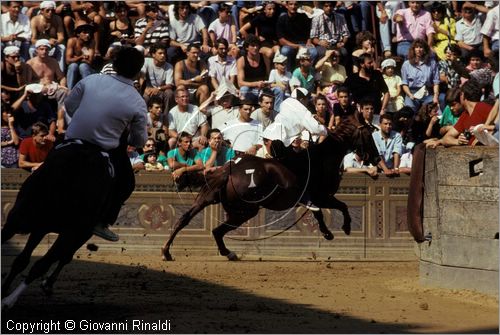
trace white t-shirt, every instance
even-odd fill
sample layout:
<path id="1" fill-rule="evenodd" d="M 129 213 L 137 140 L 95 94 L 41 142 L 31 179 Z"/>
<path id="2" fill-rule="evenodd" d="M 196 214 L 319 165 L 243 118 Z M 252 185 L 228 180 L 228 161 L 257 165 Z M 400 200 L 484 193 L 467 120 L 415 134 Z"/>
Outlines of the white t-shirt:
<path id="1" fill-rule="evenodd" d="M 193 105 L 189 104 L 186 112 L 179 111 L 178 106 L 173 107 L 168 113 L 169 129 L 177 131 L 179 134 L 183 131 L 195 136 L 199 127 L 207 122 L 206 116 L 199 111 L 198 107 Z"/>
<path id="2" fill-rule="evenodd" d="M 272 69 L 274 70 L 271 70 L 268 81 L 274 83 L 280 83 L 286 85 L 287 89 L 289 88 L 289 82 L 292 76 L 292 74 L 288 71 L 285 72 L 285 75 L 280 75 L 276 69 Z"/>
<path id="3" fill-rule="evenodd" d="M 239 107 L 233 107 L 229 109 L 225 109 L 221 106 L 212 106 L 207 109 L 207 115 L 211 115 L 212 119 L 211 120 L 211 129 L 216 128 L 220 130 L 225 127 L 227 122 L 231 121 L 239 117 Z"/>
<path id="4" fill-rule="evenodd" d="M 168 84 L 174 85 L 174 71 L 172 65 L 166 62 L 162 67 L 155 66 L 152 58 L 147 57 L 141 70 L 141 75 L 145 76 L 146 80 L 146 86 L 157 87 Z"/>
<path id="5" fill-rule="evenodd" d="M 406 152 L 408 153 L 405 153 L 401 156 L 399 168 L 411 168 L 412 166 L 412 159 L 413 157 L 411 152 Z"/>
<path id="6" fill-rule="evenodd" d="M 371 164 L 367 165 L 362 161 L 362 162 L 357 161 L 355 157 L 355 153 L 353 151 L 345 156 L 343 161 L 344 169 L 351 168 L 368 168 L 373 166 Z"/>
<path id="7" fill-rule="evenodd" d="M 205 26 L 201 18 L 196 14 L 190 14 L 186 21 L 180 21 L 175 18 L 175 16 L 170 16 L 170 27 L 169 25 L 170 37 L 171 39 L 181 43 L 186 43 L 201 42 L 201 31 Z"/>
<path id="8" fill-rule="evenodd" d="M 263 130 L 262 126 L 260 122 L 256 120 L 252 120 L 249 122 L 243 122 L 238 119 L 234 119 L 234 120 L 227 122 L 225 128 L 221 130 L 222 133 L 225 140 L 229 140 L 234 151 L 239 151 L 244 152 L 248 150 L 252 146 L 258 144 L 262 144 L 262 134 Z"/>

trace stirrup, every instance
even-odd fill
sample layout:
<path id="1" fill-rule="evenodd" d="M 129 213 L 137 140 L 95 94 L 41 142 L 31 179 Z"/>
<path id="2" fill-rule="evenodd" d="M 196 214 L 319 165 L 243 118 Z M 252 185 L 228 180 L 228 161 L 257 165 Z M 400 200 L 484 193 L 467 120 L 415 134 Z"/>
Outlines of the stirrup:
<path id="1" fill-rule="evenodd" d="M 320 208 L 313 204 L 312 201 L 309 201 L 306 203 L 299 202 L 299 204 L 307 209 L 311 210 L 312 211 L 320 211 Z"/>

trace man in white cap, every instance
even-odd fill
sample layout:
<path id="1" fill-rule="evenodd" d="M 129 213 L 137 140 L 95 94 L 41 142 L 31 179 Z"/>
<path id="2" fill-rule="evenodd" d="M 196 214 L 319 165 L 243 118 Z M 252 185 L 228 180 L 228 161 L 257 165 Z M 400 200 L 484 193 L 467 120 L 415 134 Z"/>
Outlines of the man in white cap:
<path id="1" fill-rule="evenodd" d="M 24 61 L 29 60 L 29 52 L 28 54 L 31 38 L 31 30 L 30 21 L 28 17 L 20 12 L 22 5 L 22 1 L 6 1 L 4 2 L 8 9 L 6 13 L 2 14 L 0 20 L 1 23 L 0 30 L 2 49 L 9 46 L 16 46 L 20 48 L 20 54 Z"/>
<path id="2" fill-rule="evenodd" d="M 60 85 L 66 87 L 66 78 L 64 74 L 61 70 L 56 60 L 49 56 L 49 52 L 51 45 L 49 40 L 45 39 L 39 39 L 35 44 L 36 52 L 36 56 L 30 59 L 27 63 L 31 68 L 33 73 L 33 78 L 28 82 L 33 82 L 40 81 L 40 83 L 45 84 L 56 82 Z"/>
<path id="3" fill-rule="evenodd" d="M 1 79 L 2 77 L 1 87 L 2 91 L 6 91 L 10 93 L 12 102 L 19 97 L 20 89 L 23 85 L 28 84 L 28 77 L 31 77 L 31 68 L 21 61 L 20 56 L 20 48 L 16 46 L 9 46 L 2 49 L 5 56 L 5 58 L 1 66 Z"/>
<path id="4" fill-rule="evenodd" d="M 39 39 L 44 39 L 48 40 L 50 49 L 49 51 L 50 55 L 56 59 L 62 72 L 65 70 L 65 52 L 66 48 L 64 44 L 65 39 L 64 34 L 64 26 L 61 17 L 55 14 L 56 5 L 54 1 L 42 1 L 40 4 L 40 14 L 35 16 L 31 20 L 31 26 L 33 27 L 31 41 L 32 45 L 30 48 L 30 55 L 32 59 L 35 55 L 35 52 L 37 48 L 36 43 Z"/>

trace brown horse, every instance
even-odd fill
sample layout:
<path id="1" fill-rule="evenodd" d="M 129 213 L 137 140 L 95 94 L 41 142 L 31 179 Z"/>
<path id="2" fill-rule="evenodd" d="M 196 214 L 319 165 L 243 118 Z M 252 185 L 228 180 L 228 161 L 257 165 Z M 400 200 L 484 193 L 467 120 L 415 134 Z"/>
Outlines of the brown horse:
<path id="1" fill-rule="evenodd" d="M 349 236 L 351 228 L 351 218 L 346 204 L 334 197 L 341 180 L 340 166 L 348 150 L 355 150 L 362 155 L 365 161 L 376 165 L 380 159 L 378 151 L 372 137 L 370 128 L 366 123 L 355 115 L 347 118 L 322 142 L 299 154 L 286 154 L 280 159 L 264 159 L 247 155 L 229 162 L 212 175 L 208 175 L 192 207 L 176 222 L 173 233 L 162 249 L 163 260 L 173 260 L 170 252 L 170 248 L 176 236 L 191 220 L 198 213 L 211 204 L 222 203 L 227 215 L 227 220 L 212 232 L 221 255 L 226 256 L 231 260 L 236 260 L 237 256 L 225 247 L 223 238 L 226 233 L 235 229 L 256 215 L 261 207 L 272 210 L 285 210 L 296 206 L 303 193 L 307 189 L 313 202 L 320 207 L 340 210 L 344 217 L 343 230 Z M 330 240 L 334 237 L 325 224 L 322 211 L 313 212 L 325 239 Z"/>

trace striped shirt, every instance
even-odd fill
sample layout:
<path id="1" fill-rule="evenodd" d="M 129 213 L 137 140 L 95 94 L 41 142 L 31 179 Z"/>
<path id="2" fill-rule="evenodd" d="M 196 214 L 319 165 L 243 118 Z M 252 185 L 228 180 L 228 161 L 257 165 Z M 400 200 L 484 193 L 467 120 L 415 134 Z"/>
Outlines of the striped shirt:
<path id="1" fill-rule="evenodd" d="M 345 18 L 341 15 L 334 12 L 330 18 L 324 14 L 313 18 L 312 20 L 310 36 L 311 39 L 316 38 L 323 40 L 339 42 L 345 37 L 347 38 L 351 36 L 350 35 L 347 24 Z"/>
<path id="2" fill-rule="evenodd" d="M 155 23 L 149 32 L 146 34 L 143 46 L 147 48 L 151 45 L 161 41 L 169 38 L 169 26 L 167 22 L 163 20 L 156 20 Z M 147 25 L 147 18 L 143 18 L 136 21 L 134 34 L 136 38 L 140 37 L 144 30 Z"/>

